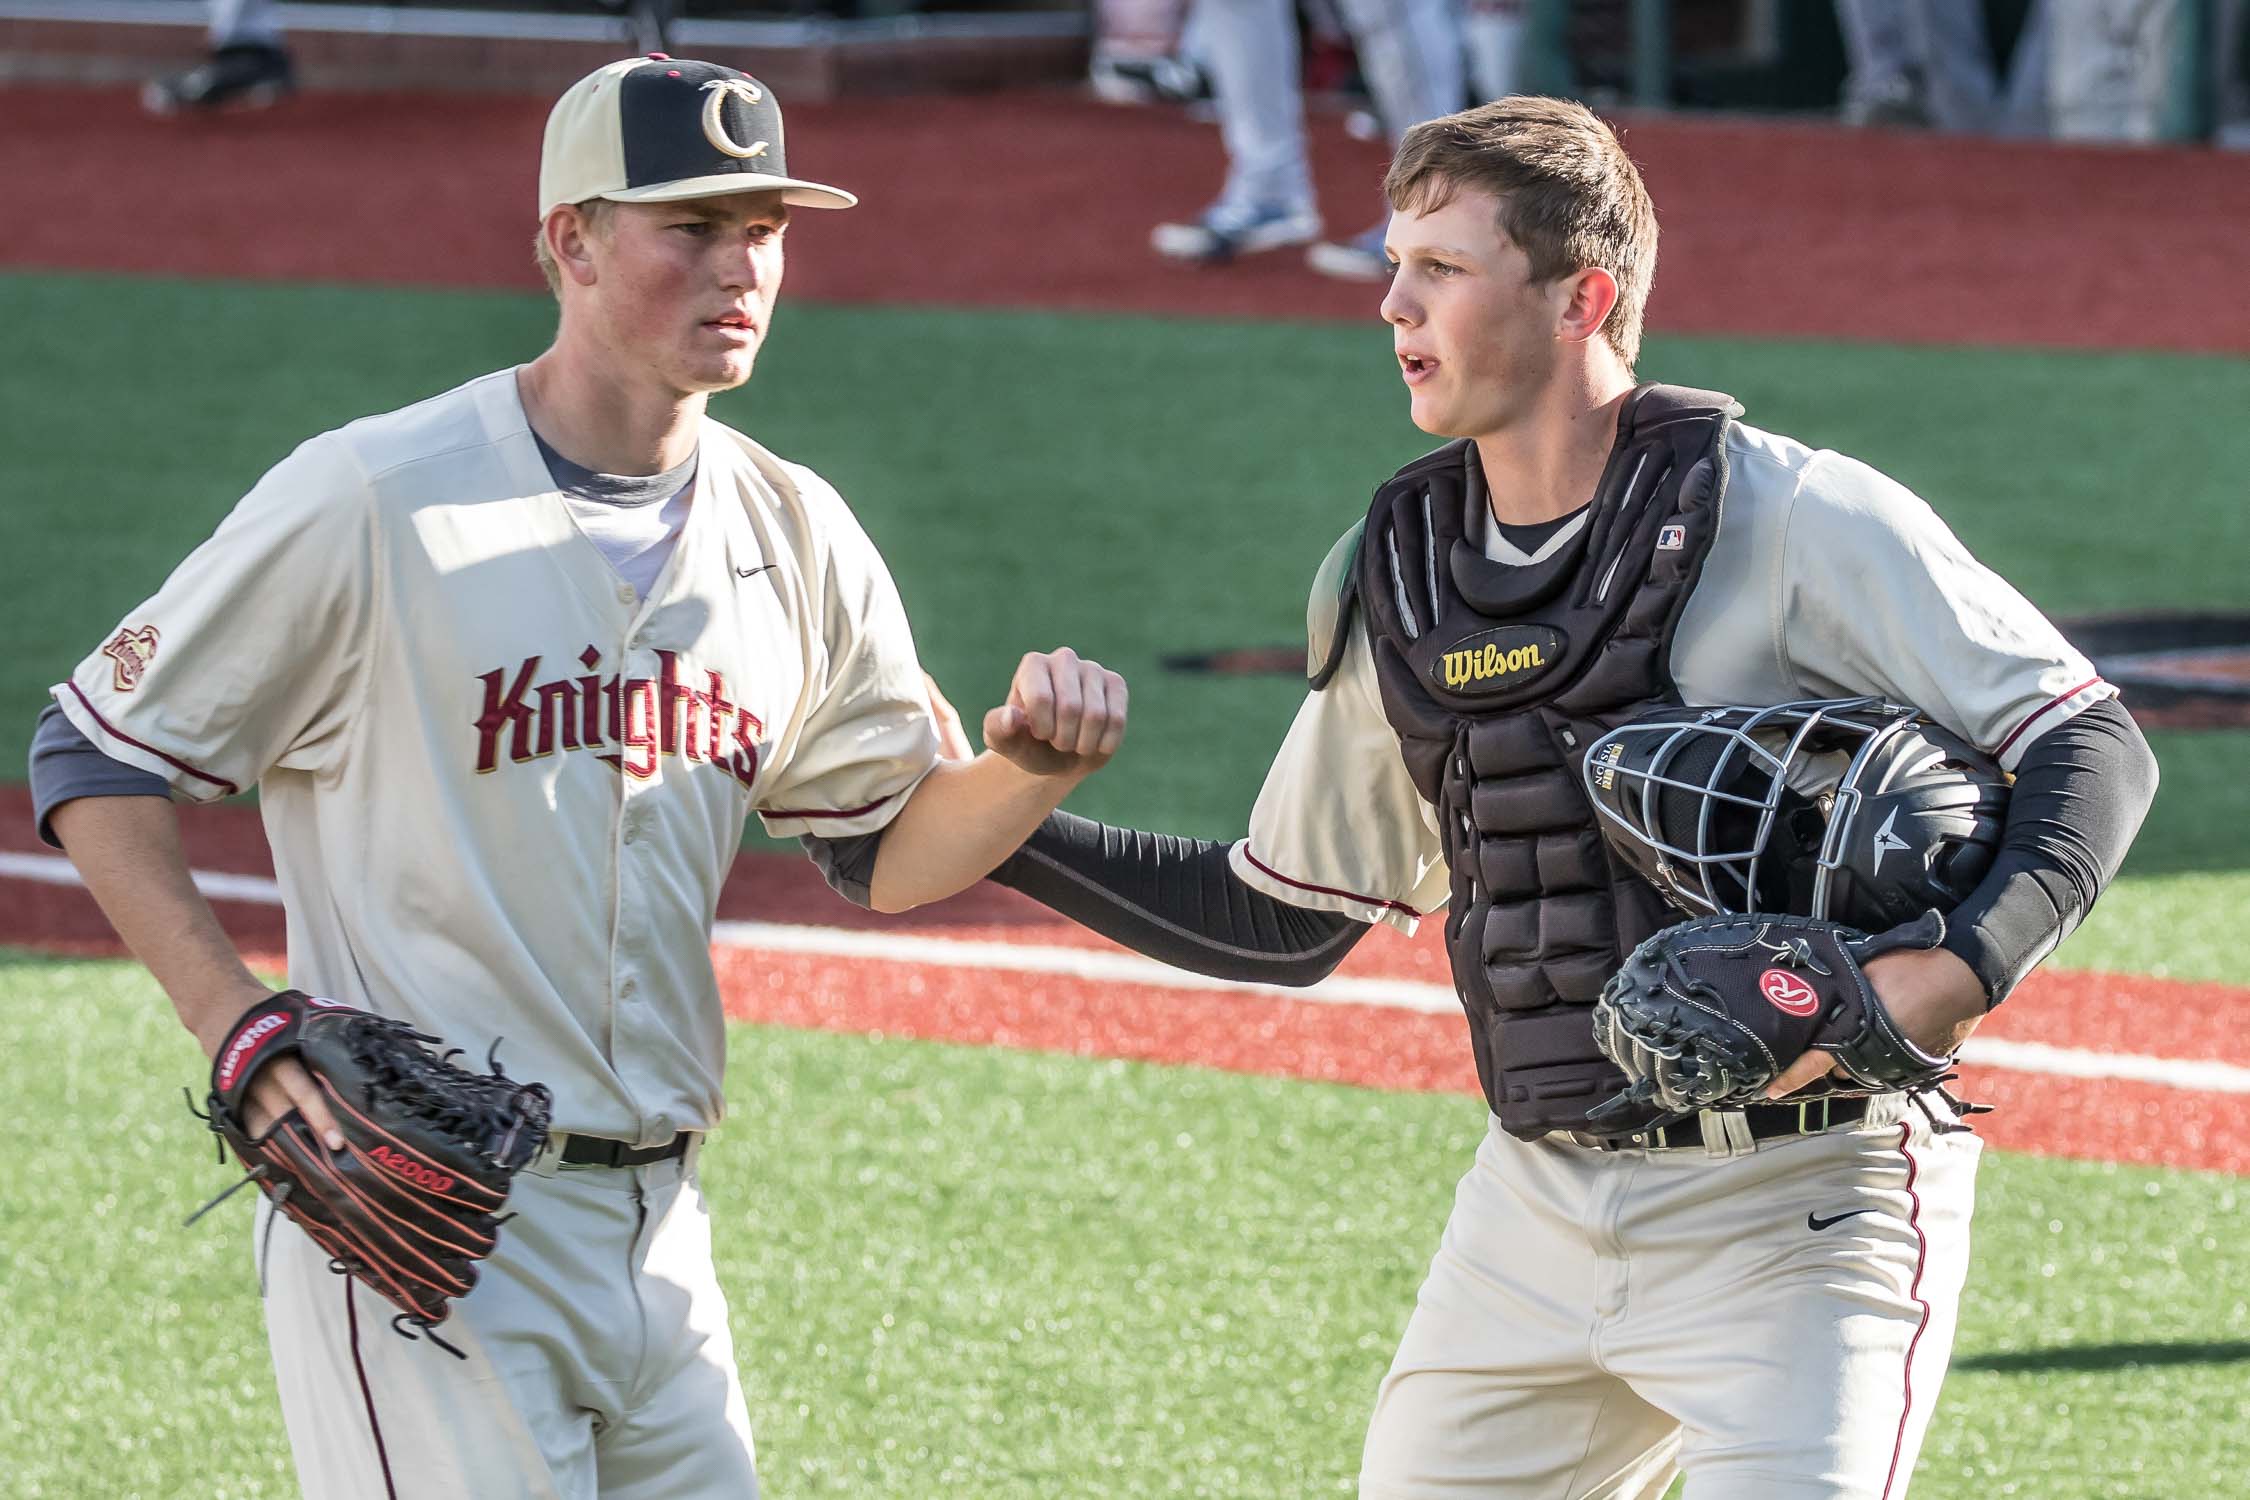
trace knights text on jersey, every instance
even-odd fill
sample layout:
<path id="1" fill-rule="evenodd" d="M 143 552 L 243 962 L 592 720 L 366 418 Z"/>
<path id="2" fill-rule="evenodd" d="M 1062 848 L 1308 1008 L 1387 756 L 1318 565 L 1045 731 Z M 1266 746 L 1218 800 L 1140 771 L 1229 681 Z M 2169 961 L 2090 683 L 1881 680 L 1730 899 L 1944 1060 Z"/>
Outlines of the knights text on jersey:
<path id="1" fill-rule="evenodd" d="M 611 569 L 555 492 L 523 414 L 514 371 L 502 371 L 425 402 L 312 439 L 267 474 L 218 530 L 54 692 L 67 715 L 105 753 L 163 776 L 182 800 L 214 800 L 256 783 L 288 918 L 292 984 L 408 1019 L 477 1055 L 498 1039 L 504 1067 L 555 1089 L 557 1129 L 652 1143 L 717 1121 L 725 1032 L 707 944 L 720 888 L 751 810 L 775 833 L 857 834 L 885 826 L 936 759 L 936 741 L 904 612 L 883 562 L 838 495 L 816 476 L 706 419 L 694 499 L 674 554 L 645 601 Z"/>

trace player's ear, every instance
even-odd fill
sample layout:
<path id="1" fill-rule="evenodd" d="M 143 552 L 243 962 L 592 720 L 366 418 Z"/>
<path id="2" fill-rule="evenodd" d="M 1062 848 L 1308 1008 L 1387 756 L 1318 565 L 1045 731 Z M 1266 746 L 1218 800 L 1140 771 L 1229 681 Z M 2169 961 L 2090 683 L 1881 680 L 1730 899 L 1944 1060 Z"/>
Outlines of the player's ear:
<path id="1" fill-rule="evenodd" d="M 1619 292 L 1615 277 L 1607 270 L 1590 266 L 1561 279 L 1556 285 L 1561 301 L 1557 331 L 1557 337 L 1567 342 L 1584 343 L 1598 336 L 1618 300 Z"/>
<path id="2" fill-rule="evenodd" d="M 549 252 L 561 276 L 579 285 L 591 285 L 596 279 L 593 245 L 594 231 L 585 214 L 577 206 L 565 204 L 551 210 L 542 227 Z"/>

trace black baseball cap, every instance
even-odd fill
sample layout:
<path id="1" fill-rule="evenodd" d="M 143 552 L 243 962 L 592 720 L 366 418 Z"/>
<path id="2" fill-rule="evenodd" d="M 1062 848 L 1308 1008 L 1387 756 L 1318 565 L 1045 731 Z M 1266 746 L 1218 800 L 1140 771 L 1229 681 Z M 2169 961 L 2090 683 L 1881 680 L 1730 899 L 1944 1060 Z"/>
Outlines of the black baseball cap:
<path id="1" fill-rule="evenodd" d="M 770 90 L 749 75 L 715 63 L 651 54 L 606 65 L 574 84 L 555 104 L 546 126 L 539 183 L 541 219 L 557 205 L 599 198 L 630 202 L 664 202 L 731 193 L 781 191 L 786 204 L 844 209 L 858 202 L 848 191 L 787 175 L 780 108 Z"/>

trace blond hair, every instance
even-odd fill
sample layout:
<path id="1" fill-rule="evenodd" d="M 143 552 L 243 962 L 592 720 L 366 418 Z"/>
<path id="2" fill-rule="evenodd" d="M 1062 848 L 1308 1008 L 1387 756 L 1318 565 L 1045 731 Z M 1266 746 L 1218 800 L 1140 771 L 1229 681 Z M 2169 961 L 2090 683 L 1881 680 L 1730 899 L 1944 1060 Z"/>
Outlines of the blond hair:
<path id="1" fill-rule="evenodd" d="M 552 294 L 559 300 L 561 292 L 561 275 L 547 243 L 543 221 L 534 238 L 534 259 Z M 611 200 L 596 198 L 582 201 L 572 205 L 579 213 L 589 233 L 599 233 L 612 207 Z"/>
<path id="2" fill-rule="evenodd" d="M 1617 283 L 1618 299 L 1604 325 L 1603 336 L 1630 370 L 1638 358 L 1644 312 L 1656 265 L 1658 226 L 1653 206 L 1634 164 L 1609 126 L 1576 101 L 1520 95 L 1414 125 L 1406 134 L 1385 178 L 1384 193 L 1395 212 L 1430 212 L 1444 207 L 1461 191 L 1486 191 L 1499 198 L 1499 227 L 1529 258 L 1533 282 L 1547 282 L 1590 267 L 1606 270 Z"/>

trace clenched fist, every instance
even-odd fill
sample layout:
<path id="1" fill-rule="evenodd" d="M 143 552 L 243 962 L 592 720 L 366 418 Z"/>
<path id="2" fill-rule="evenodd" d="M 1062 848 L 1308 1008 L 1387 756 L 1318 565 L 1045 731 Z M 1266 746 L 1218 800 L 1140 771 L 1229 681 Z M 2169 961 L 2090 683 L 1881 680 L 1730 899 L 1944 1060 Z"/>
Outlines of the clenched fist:
<path id="1" fill-rule="evenodd" d="M 986 713 L 983 726 L 985 746 L 1027 772 L 1044 777 L 1081 777 L 1101 768 L 1120 747 L 1126 728 L 1128 694 L 1122 676 L 1082 657 L 1066 646 L 1050 652 L 1025 654 L 1015 672 L 1006 702 Z"/>

